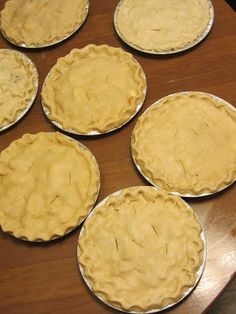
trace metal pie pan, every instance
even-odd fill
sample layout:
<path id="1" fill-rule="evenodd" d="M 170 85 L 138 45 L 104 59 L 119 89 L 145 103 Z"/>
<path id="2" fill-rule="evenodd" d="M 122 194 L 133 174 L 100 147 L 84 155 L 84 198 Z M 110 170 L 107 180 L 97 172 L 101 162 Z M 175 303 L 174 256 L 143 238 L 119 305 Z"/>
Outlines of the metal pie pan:
<path id="1" fill-rule="evenodd" d="M 36 75 L 36 80 L 35 78 L 34 83 L 35 89 L 34 94 L 31 99 L 27 102 L 24 110 L 23 110 L 19 113 L 14 121 L 2 127 L 0 125 L 0 132 L 4 131 L 12 126 L 18 122 L 29 110 L 33 104 L 37 94 L 38 90 L 38 73 L 37 69 L 35 65 L 30 58 L 23 53 L 15 50 L 9 49 L 0 49 L 0 53 L 2 51 L 13 51 L 13 52 L 18 54 L 21 58 L 25 60 L 30 64 L 33 66 L 33 71 L 34 71 Z"/>
<path id="2" fill-rule="evenodd" d="M 160 105 L 161 102 L 166 99 L 173 96 L 182 95 L 192 93 L 204 95 L 211 97 L 214 100 L 224 105 L 230 109 L 236 111 L 236 109 L 233 105 L 221 98 L 212 94 L 204 92 L 188 91 L 184 92 L 180 92 L 171 94 L 160 99 L 154 103 L 144 111 L 143 115 L 147 113 L 150 109 L 156 106 Z M 233 184 L 236 180 L 236 178 L 234 178 L 230 183 L 215 191 L 211 192 L 204 193 L 198 194 L 187 194 L 189 193 L 184 194 L 176 191 L 167 191 L 171 194 L 176 195 L 183 197 L 190 198 L 196 198 L 208 196 L 215 194 L 224 190 Z M 137 162 L 133 153 L 132 146 L 131 149 L 131 153 L 133 161 L 140 173 L 150 184 L 157 188 L 161 188 L 160 186 L 155 183 L 154 182 L 151 178 L 144 174 L 144 172 L 142 168 Z"/>
<path id="3" fill-rule="evenodd" d="M 128 45 L 133 48 L 137 50 L 148 54 L 157 55 L 168 55 L 182 52 L 194 47 L 195 46 L 199 44 L 209 33 L 213 25 L 214 19 L 214 8 L 211 1 L 209 0 L 210 10 L 209 9 L 210 17 L 210 18 L 206 28 L 201 35 L 197 37 L 194 41 L 180 48 L 168 50 L 157 50 L 151 49 L 147 50 L 134 44 L 133 44 L 126 39 L 121 33 L 118 27 L 117 22 L 117 18 L 119 10 L 121 5 L 125 0 L 120 0 L 115 10 L 114 17 L 114 26 L 117 33 L 120 38 Z"/>
<path id="4" fill-rule="evenodd" d="M 80 142 L 68 136 L 63 134 L 64 136 L 68 138 L 72 141 L 79 145 L 83 150 L 89 151 L 93 159 L 97 164 L 98 165 L 99 177 L 99 184 L 98 184 L 96 196 L 95 196 L 93 204 L 88 211 L 88 214 L 81 220 L 79 224 L 70 229 L 62 235 L 55 236 L 54 238 L 47 240 L 37 239 L 39 240 L 28 240 L 27 238 L 23 237 L 18 238 L 14 236 L 15 235 L 11 232 L 5 232 L 16 238 L 22 240 L 26 242 L 39 243 L 49 243 L 61 238 L 62 238 L 69 234 L 83 223 L 88 216 L 91 212 L 96 202 L 99 195 L 101 184 L 101 178 L 99 166 L 97 161 L 94 155 L 89 148 Z M 55 133 L 53 132 L 47 132 L 50 133 Z M 0 227 L 1 229 L 1 225 Z"/>
<path id="5" fill-rule="evenodd" d="M 96 130 L 93 130 L 86 133 L 81 133 L 74 131 L 76 130 L 68 129 L 64 128 L 60 123 L 50 118 L 50 111 L 44 103 L 42 97 L 41 98 L 41 102 L 42 108 L 46 116 L 51 123 L 61 130 L 71 134 L 85 136 L 93 136 L 105 134 L 112 132 L 121 128 L 134 118 L 139 111 L 141 109 L 146 98 L 147 90 L 147 82 L 146 78 L 145 73 L 142 67 L 134 57 L 134 61 L 138 64 L 141 69 L 142 73 L 142 78 L 145 80 L 146 84 L 146 88 L 143 89 L 143 100 L 139 103 L 136 105 L 136 109 L 134 113 L 129 117 L 129 119 L 124 122 L 120 125 L 116 127 L 103 132 L 100 132 Z M 44 82 L 45 83 L 50 76 L 50 72 L 49 72 Z"/>
<path id="6" fill-rule="evenodd" d="M 202 263 L 199 268 L 194 285 L 188 289 L 180 299 L 176 302 L 170 304 L 162 308 L 157 308 L 149 311 L 143 312 L 141 313 L 154 313 L 163 311 L 168 309 L 174 306 L 179 303 L 189 295 L 194 289 L 197 285 L 200 280 L 204 270 L 206 262 L 207 254 L 207 243 L 205 233 L 201 223 L 200 222 L 197 215 L 191 207 L 182 199 L 186 206 L 192 210 L 194 214 L 197 221 L 201 227 L 202 231 L 200 236 L 203 242 L 204 246 L 203 259 Z M 101 297 L 96 294 L 93 290 L 91 285 L 89 281 L 86 277 L 84 273 L 83 267 L 80 263 L 79 258 L 80 251 L 78 243 L 77 246 L 77 256 L 79 269 L 82 277 L 89 289 L 97 298 L 108 306 L 116 310 L 126 313 L 138 314 L 142 312 L 130 311 L 126 311 L 118 307 L 116 307 L 112 305 L 107 302 Z M 108 201 L 110 197 L 115 196 L 119 196 L 124 190 L 129 189 L 136 189 L 142 187 L 140 186 L 134 186 L 128 188 L 117 191 L 113 193 L 106 197 L 96 205 L 87 217 L 86 220 L 91 218 L 95 213 L 96 210 L 100 207 L 104 205 Z M 80 237 L 84 232 L 84 225 L 83 225 L 80 232 L 78 242 L 79 244 Z M 159 188 L 152 186 L 147 186 L 155 190 L 159 190 Z"/>
<path id="7" fill-rule="evenodd" d="M 85 7 L 85 14 L 83 19 L 74 30 L 67 35 L 62 38 L 46 44 L 36 45 L 38 46 L 32 45 L 28 45 L 23 43 L 19 44 L 18 44 L 12 40 L 7 37 L 1 29 L 1 32 L 3 37 L 8 41 L 14 45 L 20 47 L 28 49 L 37 49 L 44 48 L 48 47 L 53 46 L 62 42 L 70 37 L 79 30 L 84 23 L 88 15 L 89 11 L 89 1 L 88 1 Z"/>

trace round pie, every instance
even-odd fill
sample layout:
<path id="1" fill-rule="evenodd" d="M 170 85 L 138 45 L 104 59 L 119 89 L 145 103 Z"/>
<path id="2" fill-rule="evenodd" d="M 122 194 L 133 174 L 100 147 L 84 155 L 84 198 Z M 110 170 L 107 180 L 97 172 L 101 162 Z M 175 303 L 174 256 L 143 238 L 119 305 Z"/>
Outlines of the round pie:
<path id="1" fill-rule="evenodd" d="M 59 42 L 65 39 L 75 32 L 83 23 L 88 13 L 89 0 L 72 0 L 68 1 L 62 0 L 38 0 L 34 1 L 30 0 L 8 0 L 6 3 L 4 8 L 1 12 L 1 30 L 5 38 L 17 45 L 30 48 L 45 47 Z"/>
<path id="2" fill-rule="evenodd" d="M 0 119 L 0 130 L 3 130 L 9 127 L 20 119 L 28 110 L 32 104 L 36 96 L 38 87 L 38 74 L 36 69 L 34 65 L 28 57 L 21 53 L 14 50 L 8 49 L 0 49 Z"/>
<path id="3" fill-rule="evenodd" d="M 213 22 L 213 8 L 209 0 L 148 0 L 121 0 L 117 7 L 114 18 L 115 27 L 119 36 L 129 45 L 139 50 L 151 53 L 160 53 L 164 52 L 169 53 L 186 49 L 191 47 L 205 37 L 210 30 Z"/>
<path id="4" fill-rule="evenodd" d="M 201 196 L 210 194 L 221 190 L 233 182 L 236 178 L 236 144 L 235 140 L 236 128 L 236 112 L 235 108 L 221 99 L 209 94 L 197 92 L 188 92 L 184 93 L 178 93 L 165 97 L 150 107 L 138 120 L 132 135 L 131 145 L 133 157 L 136 164 L 143 175 L 154 185 L 159 186 L 171 192 L 175 192 L 185 196 Z"/>
<path id="5" fill-rule="evenodd" d="M 104 200 L 94 209 L 85 222 L 81 231 L 78 244 L 78 257 L 80 269 L 83 277 L 91 290 L 105 303 L 120 310 L 141 313 L 163 309 L 176 303 L 189 293 L 199 279 L 203 269 L 204 259 L 204 237 L 202 229 L 192 209 L 178 196 L 172 195 L 152 187 L 131 187 L 115 193 Z"/>
<path id="6" fill-rule="evenodd" d="M 99 191 L 100 183 L 100 177 L 98 165 L 94 157 L 88 149 L 80 143 L 57 132 L 47 133 L 42 133 L 33 134 L 26 134 L 21 138 L 11 143 L 9 147 L 2 151 L 0 155 L 0 225 L 3 231 L 10 233 L 18 238 L 31 241 L 48 241 L 63 236 L 72 230 L 80 224 L 88 214 L 95 202 Z"/>
<path id="7" fill-rule="evenodd" d="M 119 48 L 115 48 L 105 45 L 98 46 L 94 45 L 89 45 L 81 49 L 73 49 L 67 56 L 60 58 L 50 72 L 44 83 L 42 93 L 42 102 L 44 110 L 51 121 L 62 129 L 72 133 L 90 135 L 105 133 L 115 129 L 121 126 L 130 120 L 137 112 L 140 108 L 145 98 L 146 90 L 146 82 L 144 72 L 132 55 Z"/>

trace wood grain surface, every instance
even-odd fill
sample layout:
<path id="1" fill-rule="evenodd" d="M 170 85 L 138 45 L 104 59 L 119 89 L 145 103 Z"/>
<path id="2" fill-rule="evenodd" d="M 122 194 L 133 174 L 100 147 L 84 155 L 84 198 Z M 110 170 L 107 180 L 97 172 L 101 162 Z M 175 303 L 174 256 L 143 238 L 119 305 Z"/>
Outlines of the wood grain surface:
<path id="1" fill-rule="evenodd" d="M 89 15 L 83 27 L 73 36 L 64 42 L 51 48 L 36 50 L 27 50 L 16 48 L 1 37 L 0 42 L 0 48 L 13 48 L 25 52 L 34 62 L 38 69 L 40 77 L 40 83 L 38 96 L 32 108 L 24 118 L 12 128 L 0 134 L 0 151 L 25 133 L 35 133 L 41 131 L 54 131 L 55 129 L 45 117 L 41 108 L 40 99 L 41 86 L 51 67 L 55 64 L 58 57 L 65 56 L 72 48 L 77 47 L 81 48 L 90 43 L 101 44 L 108 44 L 116 47 L 120 46 L 134 55 L 143 67 L 147 77 L 148 89 L 147 98 L 140 114 L 156 100 L 171 93 L 190 90 L 205 91 L 221 97 L 235 105 L 236 101 L 236 22 L 235 13 L 225 1 L 219 0 L 212 1 L 215 9 L 215 19 L 212 31 L 206 39 L 196 47 L 182 54 L 160 57 L 147 55 L 131 49 L 118 38 L 113 28 L 113 14 L 118 0 L 90 0 L 90 10 Z M 81 313 L 110 313 L 117 312 L 102 304 L 89 292 L 80 275 L 77 264 L 76 253 L 77 241 L 80 229 L 79 228 L 67 236 L 50 243 L 36 244 L 24 242 L 16 239 L 0 231 L 0 314 L 23 314 L 30 313 L 39 314 L 64 313 L 68 314 Z M 210 197 L 187 201 L 197 213 L 205 229 L 208 245 L 206 266 L 201 280 L 197 287 L 186 300 L 166 312 L 171 313 L 194 314 L 203 313 L 220 293 L 234 275 L 236 270 L 236 184 L 224 191 Z M 101 189 L 99 200 L 117 190 L 131 186 L 148 184 L 138 173 L 132 161 L 130 153 L 130 137 L 137 118 L 134 118 L 128 125 L 108 135 L 90 138 L 86 137 L 74 137 L 90 148 L 97 158 L 101 172 Z M 5 1 L 0 1 L 0 10 L 3 6 Z M 207 159 L 204 165 L 208 166 Z"/>

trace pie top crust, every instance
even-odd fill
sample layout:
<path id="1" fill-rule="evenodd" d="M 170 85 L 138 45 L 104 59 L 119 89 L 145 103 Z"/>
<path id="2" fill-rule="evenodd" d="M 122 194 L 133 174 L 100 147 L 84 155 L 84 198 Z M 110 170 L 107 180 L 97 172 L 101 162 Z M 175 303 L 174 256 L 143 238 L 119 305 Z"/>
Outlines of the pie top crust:
<path id="1" fill-rule="evenodd" d="M 236 110 L 227 105 L 224 101 L 208 94 L 196 92 L 188 92 L 171 95 L 163 99 L 149 108 L 138 120 L 132 135 L 131 145 L 134 159 L 141 171 L 153 184 L 161 187 L 171 192 L 177 192 L 183 195 L 189 194 L 195 196 L 217 192 L 225 187 L 234 181 L 236 177 L 236 144 L 235 140 L 236 128 Z"/>
<path id="2" fill-rule="evenodd" d="M 144 72 L 132 55 L 119 48 L 115 48 L 105 45 L 98 46 L 94 45 L 89 45 L 81 49 L 73 49 L 67 56 L 60 58 L 50 72 L 44 83 L 42 93 L 42 99 L 43 105 L 49 111 L 48 118 L 57 123 L 65 130 L 74 133 L 83 134 L 96 133 L 105 133 L 123 125 L 137 112 L 144 100 L 146 89 L 146 82 Z"/>
<path id="3" fill-rule="evenodd" d="M 0 118 L 0 129 L 5 127 L 15 122 L 22 113 L 30 106 L 34 99 L 36 95 L 38 86 L 38 76 L 37 71 L 35 67 L 31 61 L 23 54 L 13 50 L 7 49 L 0 49 Z"/>
<path id="4" fill-rule="evenodd" d="M 64 235 L 69 232 L 80 224 L 86 216 L 94 204 L 98 194 L 100 183 L 99 169 L 96 161 L 91 152 L 79 143 L 57 132 L 50 133 L 26 134 L 23 137 L 11 143 L 9 147 L 2 151 L 0 155 L 0 225 L 3 231 L 8 232 L 18 238 L 31 241 L 48 241 Z"/>
<path id="5" fill-rule="evenodd" d="M 119 34 L 124 41 L 139 49 L 146 51 L 154 51 L 158 52 L 176 50 L 183 48 L 191 44 L 201 36 L 207 28 L 210 21 L 210 0 L 167 0 L 169 1 L 161 0 L 124 0 L 120 2 L 115 15 L 115 24 Z"/>
<path id="6" fill-rule="evenodd" d="M 80 234 L 78 245 L 78 258 L 81 271 L 85 280 L 93 292 L 106 303 L 116 308 L 127 311 L 144 312 L 157 309 L 161 309 L 180 300 L 190 288 L 194 286 L 199 276 L 198 272 L 204 260 L 204 244 L 201 238 L 202 229 L 192 210 L 180 197 L 172 195 L 152 187 L 133 187 L 112 195 L 92 212 L 84 225 Z"/>
<path id="7" fill-rule="evenodd" d="M 39 0 L 35 1 L 29 0 L 8 0 L 5 5 L 5 7 L 1 12 L 1 30 L 6 38 L 17 45 L 24 45 L 27 47 L 40 47 L 50 45 L 62 40 L 70 35 L 80 27 L 86 18 L 88 9 L 89 1 L 87 0 L 72 0 L 68 1 L 62 0 Z"/>

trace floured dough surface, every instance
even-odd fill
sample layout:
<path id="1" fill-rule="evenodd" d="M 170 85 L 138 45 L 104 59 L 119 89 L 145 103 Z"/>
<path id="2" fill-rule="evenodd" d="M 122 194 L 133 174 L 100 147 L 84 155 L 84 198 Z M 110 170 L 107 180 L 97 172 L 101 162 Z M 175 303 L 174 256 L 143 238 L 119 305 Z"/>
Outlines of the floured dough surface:
<path id="1" fill-rule="evenodd" d="M 57 42 L 72 34 L 75 30 L 81 26 L 85 19 L 87 14 L 88 0 L 72 0 L 68 1 L 64 0 L 8 0 L 6 3 L 4 8 L 1 12 L 1 29 L 5 37 L 17 45 L 24 45 L 30 47 L 39 47 L 49 45 Z"/>
<path id="2" fill-rule="evenodd" d="M 165 307 L 178 301 L 190 287 L 194 285 L 197 278 L 197 273 L 203 262 L 204 245 L 201 236 L 202 229 L 192 210 L 180 197 L 171 195 L 166 192 L 150 187 L 135 187 L 126 189 L 115 195 L 111 195 L 105 203 L 95 209 L 93 214 L 86 221 L 80 234 L 78 246 L 78 255 L 79 263 L 86 281 L 97 296 L 110 305 L 122 310 L 129 311 L 144 312 Z"/>
<path id="3" fill-rule="evenodd" d="M 70 231 L 80 224 L 94 204 L 96 200 L 99 189 L 100 176 L 97 162 L 91 153 L 77 142 L 57 132 L 48 133 L 27 134 L 14 142 L 0 154 L 0 225 L 2 230 L 10 233 L 19 238 L 32 241 L 47 241 L 62 236 Z"/>
<path id="4" fill-rule="evenodd" d="M 192 43 L 205 32 L 210 20 L 210 0 L 146 0 L 123 0 L 119 5 L 119 7 L 115 17 L 115 24 L 122 38 L 127 42 L 141 50 L 158 52 L 174 50 L 182 48 Z"/>
<path id="5" fill-rule="evenodd" d="M 38 82 L 38 77 L 37 70 L 29 59 L 24 55 L 14 50 L 6 49 L 0 49 L 0 128 L 6 127 L 8 125 L 15 122 L 18 118 L 31 104 L 35 97 L 37 92 Z"/>
<path id="6" fill-rule="evenodd" d="M 132 151 L 134 159 L 141 169 L 142 173 L 153 183 L 169 191 L 178 192 L 183 195 L 187 194 L 196 195 L 200 195 L 206 193 L 213 193 L 223 188 L 234 181 L 236 177 L 236 110 L 229 107 L 209 94 L 193 92 L 176 94 L 166 97 L 157 104 L 152 106 L 139 118 L 132 135 Z"/>
<path id="7" fill-rule="evenodd" d="M 115 48 L 105 45 L 97 46 L 93 45 L 89 45 L 81 49 L 73 49 L 67 56 L 60 58 L 52 69 L 44 84 L 42 92 L 42 98 L 43 104 L 49 112 L 48 118 L 61 125 L 63 129 L 71 131 L 75 133 L 84 134 L 91 132 L 98 132 L 103 133 L 113 129 L 122 125 L 126 122 L 133 116 L 144 101 L 146 89 L 146 82 L 144 74 L 140 66 L 131 55 L 119 48 Z"/>

